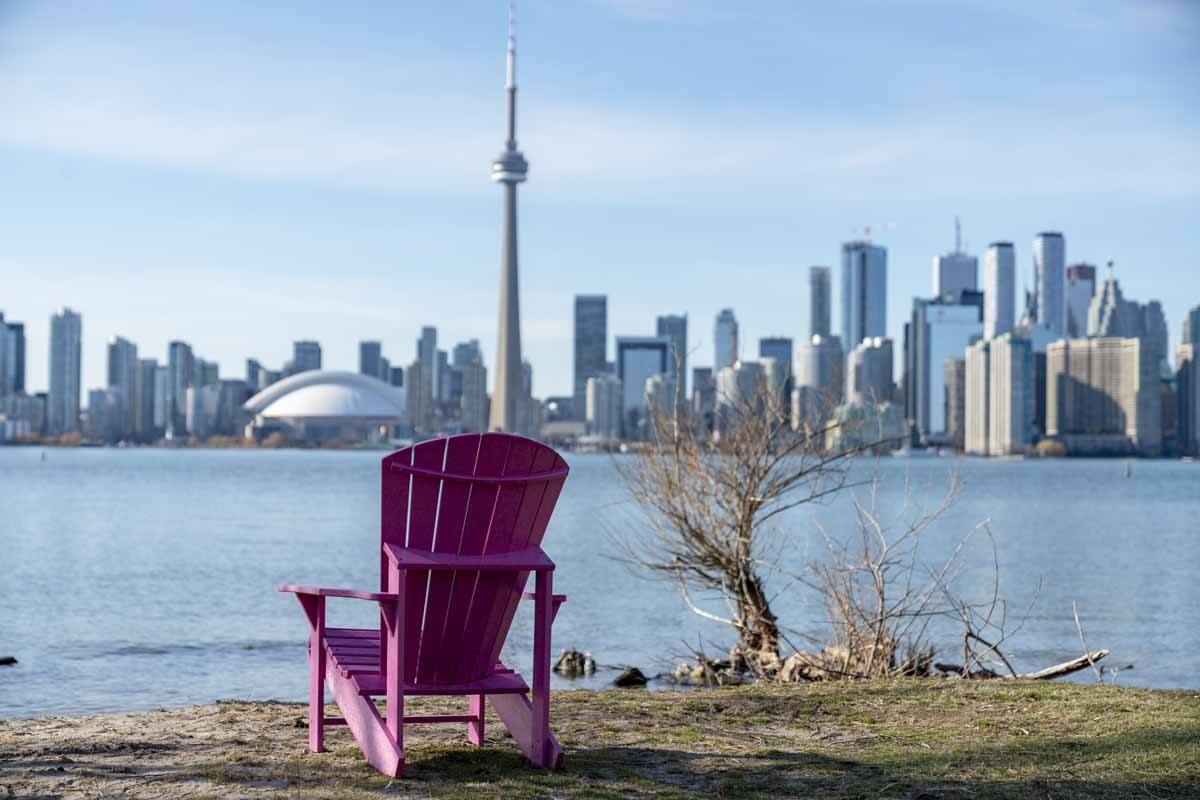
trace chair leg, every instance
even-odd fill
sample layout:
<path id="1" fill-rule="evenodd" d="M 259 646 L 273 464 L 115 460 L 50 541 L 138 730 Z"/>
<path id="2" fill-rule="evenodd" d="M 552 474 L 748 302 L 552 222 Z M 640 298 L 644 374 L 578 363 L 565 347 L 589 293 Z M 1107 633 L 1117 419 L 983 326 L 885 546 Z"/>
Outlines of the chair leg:
<path id="1" fill-rule="evenodd" d="M 470 703 L 469 714 L 475 718 L 468 723 L 468 738 L 471 744 L 481 747 L 484 743 L 485 727 L 485 696 L 480 694 L 470 696 Z"/>
<path id="2" fill-rule="evenodd" d="M 532 705 L 532 745 L 537 757 L 535 761 L 537 767 L 554 768 L 549 751 L 549 743 L 551 739 L 549 720 L 549 695 L 551 650 L 552 602 L 552 571 L 541 571 L 536 574 L 536 593 L 534 617 L 533 665 L 531 701 Z"/>
<path id="3" fill-rule="evenodd" d="M 308 656 L 310 681 L 308 718 L 309 748 L 314 753 L 323 751 L 324 719 L 324 683 L 326 667 L 326 660 L 324 644 L 325 618 L 325 609 L 324 598 L 301 595 L 301 601 L 309 618 L 311 631 Z"/>

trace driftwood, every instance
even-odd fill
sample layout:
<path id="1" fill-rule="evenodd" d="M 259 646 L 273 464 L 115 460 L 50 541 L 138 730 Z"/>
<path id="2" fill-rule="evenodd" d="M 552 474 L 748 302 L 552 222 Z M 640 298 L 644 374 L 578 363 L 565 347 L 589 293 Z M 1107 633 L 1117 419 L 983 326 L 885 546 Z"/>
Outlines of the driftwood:
<path id="1" fill-rule="evenodd" d="M 1106 649 L 1100 649 L 1083 655 L 1074 659 L 1036 671 L 1014 675 L 1001 675 L 988 669 L 976 670 L 968 673 L 968 677 L 979 679 L 1002 678 L 1010 679 L 1047 680 L 1065 676 L 1093 666 L 1097 662 L 1109 655 L 1110 651 Z M 934 668 L 941 672 L 959 675 L 963 674 L 963 667 L 959 665 L 936 663 Z"/>

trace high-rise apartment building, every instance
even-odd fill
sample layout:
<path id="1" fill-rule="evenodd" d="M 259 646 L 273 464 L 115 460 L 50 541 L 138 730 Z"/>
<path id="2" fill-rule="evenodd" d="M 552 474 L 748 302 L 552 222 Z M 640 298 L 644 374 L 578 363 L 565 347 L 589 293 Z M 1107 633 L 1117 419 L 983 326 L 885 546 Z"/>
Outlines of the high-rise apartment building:
<path id="1" fill-rule="evenodd" d="M 456 364 L 456 368 L 462 371 L 461 419 L 463 432 L 481 432 L 487 430 L 488 416 L 487 371 L 482 361 L 481 353 L 476 352 L 466 364 Z"/>
<path id="2" fill-rule="evenodd" d="M 1033 246 L 1034 255 L 1037 321 L 1055 333 L 1062 335 L 1066 333 L 1065 258 L 1065 240 L 1060 232 L 1041 232 L 1035 238 Z"/>
<path id="3" fill-rule="evenodd" d="M 113 393 L 115 400 L 115 410 L 108 424 L 108 429 L 118 437 L 129 438 L 134 433 L 137 401 L 136 388 L 139 367 L 137 347 L 130 341 L 117 335 L 111 339 L 107 347 L 107 387 Z"/>
<path id="4" fill-rule="evenodd" d="M 964 380 L 965 389 L 964 398 L 964 449 L 968 454 L 983 455 L 988 454 L 990 445 L 990 425 L 989 414 L 991 394 L 990 341 L 982 339 L 965 349 Z"/>
<path id="5" fill-rule="evenodd" d="M 943 382 L 945 386 L 945 395 L 946 441 L 957 450 L 964 449 L 965 433 L 965 398 L 966 386 L 964 357 L 946 357 L 943 363 Z"/>
<path id="6" fill-rule="evenodd" d="M 422 403 L 432 409 L 439 397 L 440 383 L 440 377 L 438 370 L 437 328 L 432 326 L 424 326 L 421 330 L 421 334 L 417 342 L 417 359 L 422 367 L 420 374 L 421 383 L 418 389 L 423 398 Z M 516 377 L 519 385 L 519 365 Z M 515 428 L 510 428 L 508 432 L 517 432 Z"/>
<path id="7" fill-rule="evenodd" d="M 982 322 L 984 298 L 978 291 L 962 291 L 956 295 L 950 294 L 931 299 L 914 298 L 912 316 L 906 327 L 904 382 L 906 416 L 911 427 L 915 429 L 922 443 L 930 445 L 949 444 L 946 428 L 944 370 L 945 359 L 961 357 L 965 347 L 984 332 Z"/>
<path id="8" fill-rule="evenodd" d="M 645 399 L 646 379 L 654 375 L 668 374 L 671 340 L 664 337 L 618 337 L 616 341 L 617 357 L 617 376 L 622 384 L 622 432 L 624 437 L 630 439 L 641 438 L 649 432 L 647 421 L 648 408 Z"/>
<path id="9" fill-rule="evenodd" d="M 26 358 L 26 347 L 24 323 L 6 321 L 2 312 L 0 312 L 0 397 L 25 392 Z"/>
<path id="10" fill-rule="evenodd" d="M 585 417 L 590 435 L 607 440 L 615 440 L 620 438 L 623 413 L 623 389 L 621 380 L 612 374 L 602 372 L 588 378 L 585 393 Z"/>
<path id="11" fill-rule="evenodd" d="M 1033 350 L 1031 341 L 1007 333 L 990 341 L 990 353 L 987 420 L 988 426 L 988 454 L 998 456 L 1025 453 L 1032 443 L 1033 433 L 1034 393 Z"/>
<path id="12" fill-rule="evenodd" d="M 809 315 L 810 329 L 810 337 L 815 336 L 827 337 L 831 334 L 832 290 L 831 269 L 826 266 L 814 266 L 809 268 L 810 311 Z"/>
<path id="13" fill-rule="evenodd" d="M 138 363 L 133 396 L 133 435 L 139 442 L 148 443 L 158 438 L 155 423 L 156 377 L 159 370 L 157 359 L 140 359 Z"/>
<path id="14" fill-rule="evenodd" d="M 1200 342 L 1184 342 L 1176 348 L 1176 425 L 1178 449 L 1182 455 L 1193 456 L 1200 456 Z"/>
<path id="15" fill-rule="evenodd" d="M 51 336 L 49 360 L 49 390 L 47 400 L 47 430 L 50 435 L 57 435 L 80 432 L 81 369 L 82 363 L 82 321 L 80 315 L 68 308 L 64 308 L 61 312 L 52 316 L 50 322 Z"/>
<path id="16" fill-rule="evenodd" d="M 718 373 L 723 368 L 732 366 L 737 361 L 739 348 L 738 337 L 738 323 L 732 309 L 727 308 L 720 311 L 716 318 L 714 326 L 714 374 Z"/>
<path id="17" fill-rule="evenodd" d="M 1082 338 L 1087 335 L 1088 315 L 1089 307 L 1096 290 L 1096 269 L 1094 265 L 1083 263 L 1077 263 L 1067 267 L 1066 273 L 1067 289 L 1067 336 L 1073 338 Z"/>
<path id="18" fill-rule="evenodd" d="M 851 351 L 847 360 L 846 373 L 846 403 L 850 405 L 869 406 L 891 401 L 894 393 L 894 371 L 893 342 L 890 338 L 880 337 L 873 337 L 862 341 Z"/>
<path id="19" fill-rule="evenodd" d="M 1156 456 L 1161 450 L 1161 391 L 1158 367 L 1146 342 L 1136 338 L 1094 338 L 1090 339 L 1064 339 L 1050 345 L 1047 352 L 1047 435 L 1062 440 L 1070 452 L 1077 454 L 1110 454 L 1133 453 Z"/>
<path id="20" fill-rule="evenodd" d="M 186 391 L 194 383 L 194 355 L 190 345 L 181 341 L 173 341 L 168 344 L 168 367 L 170 378 L 169 394 L 167 402 L 170 413 L 165 430 L 181 436 L 186 430 Z"/>
<path id="21" fill-rule="evenodd" d="M 658 316 L 656 320 L 656 336 L 668 339 L 671 343 L 671 350 L 668 355 L 668 367 L 666 391 L 675 399 L 681 411 L 685 405 L 688 395 L 686 395 L 688 335 L 688 321 L 687 314 Z"/>
<path id="22" fill-rule="evenodd" d="M 884 248 L 865 241 L 854 241 L 843 244 L 842 255 L 841 307 L 842 345 L 851 352 L 862 341 L 867 338 L 883 337 L 887 335 L 886 307 L 887 303 L 887 254 Z"/>
<path id="23" fill-rule="evenodd" d="M 574 413 L 577 419 L 585 419 L 586 395 L 588 378 L 605 373 L 607 368 L 607 295 L 588 294 L 574 296 L 574 346 L 573 381 Z"/>
<path id="24" fill-rule="evenodd" d="M 796 350 L 794 385 L 792 401 L 792 424 L 795 429 L 815 429 L 823 424 L 843 401 L 845 382 L 844 370 L 846 361 L 839 336 L 813 336 L 809 342 L 801 344 Z"/>
<path id="25" fill-rule="evenodd" d="M 711 429 L 712 416 L 715 410 L 716 392 L 716 384 L 713 370 L 708 367 L 699 367 L 692 370 L 691 412 L 695 424 L 705 429 Z"/>
<path id="26" fill-rule="evenodd" d="M 1015 255 L 1012 242 L 998 241 L 990 244 L 984 258 L 984 325 L 983 336 L 987 339 L 995 338 L 1013 329 L 1015 312 Z"/>

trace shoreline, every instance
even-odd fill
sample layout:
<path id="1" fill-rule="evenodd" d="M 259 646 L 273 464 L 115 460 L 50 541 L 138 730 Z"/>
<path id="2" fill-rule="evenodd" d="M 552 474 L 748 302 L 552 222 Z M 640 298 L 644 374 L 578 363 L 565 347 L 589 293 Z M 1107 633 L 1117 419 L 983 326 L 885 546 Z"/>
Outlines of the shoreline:
<path id="1" fill-rule="evenodd" d="M 553 693 L 552 723 L 567 752 L 565 769 L 550 774 L 526 768 L 501 725 L 489 724 L 484 749 L 469 748 L 458 725 L 422 726 L 406 733 L 408 765 L 404 777 L 392 783 L 368 767 L 345 728 L 330 729 L 326 754 L 307 753 L 303 703 L 233 701 L 156 711 L 0 720 L 0 796 L 255 797 L 351 797 L 516 798 L 789 796 L 856 797 L 1014 797 L 1050 795 L 1069 798 L 1131 796 L 1194 797 L 1200 782 L 1200 692 L 1031 682 L 898 680 L 659 692 L 568 690 Z M 423 712 L 452 712 L 461 700 L 422 697 L 411 702 Z"/>

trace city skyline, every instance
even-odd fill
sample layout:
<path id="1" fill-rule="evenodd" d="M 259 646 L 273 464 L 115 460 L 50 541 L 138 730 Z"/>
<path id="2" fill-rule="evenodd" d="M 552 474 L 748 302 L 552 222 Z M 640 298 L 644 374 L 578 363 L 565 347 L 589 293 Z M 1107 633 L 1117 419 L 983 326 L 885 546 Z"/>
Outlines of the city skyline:
<path id="1" fill-rule="evenodd" d="M 878 46 L 862 63 L 821 66 L 821 91 L 791 80 L 821 64 L 821 50 L 793 46 L 860 26 L 856 9 L 791 14 L 771 3 L 752 16 L 711 5 L 660 3 L 652 15 L 623 3 L 533 4 L 523 8 L 524 82 L 532 86 L 522 138 L 538 156 L 536 184 L 522 199 L 522 337 L 540 396 L 571 394 L 572 303 L 577 292 L 608 295 L 610 335 L 650 335 L 660 313 L 687 313 L 693 320 L 691 363 L 712 364 L 709 322 L 726 305 L 738 313 L 743 356 L 763 337 L 780 334 L 802 341 L 808 328 L 807 267 L 840 264 L 838 246 L 868 224 L 888 252 L 887 335 L 898 341 L 913 298 L 928 295 L 930 258 L 952 249 L 954 215 L 962 215 L 967 252 L 981 259 L 988 240 L 1014 241 L 1016 292 L 1032 287 L 1033 235 L 1059 229 L 1067 235 L 1066 263 L 1115 261 L 1124 291 L 1135 298 L 1162 298 L 1174 351 L 1182 318 L 1200 294 L 1200 279 L 1185 268 L 1197 243 L 1188 222 L 1197 216 L 1196 94 L 1183 77 L 1195 71 L 1197 15 L 1182 5 L 980 9 L 886 10 L 860 32 Z M 485 353 L 495 352 L 496 203 L 485 176 L 500 112 L 496 39 L 504 5 L 449 25 L 445 10 L 357 5 L 330 21 L 309 6 L 284 19 L 276 6 L 163 9 L 131 2 L 122 16 L 24 4 L 4 12 L 5 59 L 0 98 L 14 112 L 0 139 L 9 214 L 0 224 L 5 316 L 26 323 L 28 388 L 46 389 L 50 314 L 65 305 L 84 315 L 83 388 L 103 385 L 105 343 L 118 334 L 162 360 L 169 340 L 185 340 L 233 375 L 246 356 L 282 364 L 296 340 L 320 340 L 333 368 L 353 369 L 359 340 L 380 340 L 386 352 L 406 353 L 414 329 L 433 323 L 448 342 L 478 338 Z M 628 41 L 627 58 L 604 75 L 579 76 L 572 47 L 600 42 L 608 35 Z M 991 77 L 993 57 L 1015 43 L 1051 55 Z M 273 69 L 237 33 L 271 23 Z M 719 42 L 732 49 L 722 66 L 753 50 L 758 56 L 728 75 L 707 60 Z M 997 29 L 1004 42 L 957 44 L 947 30 Z M 341 117 L 300 113 L 315 90 Z M 958 110 L 954 125 L 919 123 L 920 115 L 947 108 Z M 699 139 L 716 139 L 732 158 L 705 161 Z M 716 180 L 739 189 L 726 197 L 694 190 Z M 598 215 L 610 220 L 603 238 L 578 221 Z M 365 64 L 338 63 L 346 47 L 364 54 Z M 384 110 L 396 105 L 421 118 L 420 126 Z M 1132 29 L 1139 46 L 1111 47 Z M 908 65 L 894 77 L 880 70 L 893 60 Z M 440 112 L 420 94 L 449 98 Z M 182 54 L 205 52 L 204 71 Z M 934 39 L 939 56 L 915 56 Z M 949 62 L 971 81 L 948 79 Z M 664 67 L 663 45 L 681 57 Z M 318 28 L 329 41 L 310 49 Z"/>

